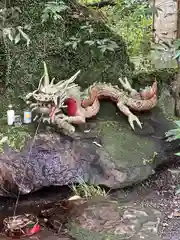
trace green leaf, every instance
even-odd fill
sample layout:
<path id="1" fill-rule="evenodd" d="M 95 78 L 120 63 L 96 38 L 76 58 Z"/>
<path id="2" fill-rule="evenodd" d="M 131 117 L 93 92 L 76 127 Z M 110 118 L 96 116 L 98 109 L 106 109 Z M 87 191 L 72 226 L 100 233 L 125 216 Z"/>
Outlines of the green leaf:
<path id="1" fill-rule="evenodd" d="M 57 1 L 52 2 L 54 1 L 50 1 L 44 5 L 46 6 L 45 9 L 43 11 L 42 19 L 42 23 L 48 20 L 50 17 L 57 21 L 59 19 L 63 19 L 61 15 L 60 17 L 60 13 L 65 11 L 71 8 L 68 7 L 70 6 L 67 6 L 63 1 L 55 2 Z"/>
<path id="2" fill-rule="evenodd" d="M 14 41 L 16 45 L 20 40 L 20 33 L 18 33 L 15 38 Z"/>
<path id="3" fill-rule="evenodd" d="M 180 185 L 178 185 L 176 189 L 175 194 L 176 195 L 180 194 Z"/>
<path id="4" fill-rule="evenodd" d="M 176 121 L 174 121 L 176 125 L 180 128 L 180 120 Z"/>
<path id="5" fill-rule="evenodd" d="M 81 29 L 87 29 L 89 27 L 85 25 L 84 25 L 79 28 Z"/>
<path id="6" fill-rule="evenodd" d="M 91 28 L 88 30 L 91 35 L 94 31 L 94 30 L 95 29 Z"/>
<path id="7" fill-rule="evenodd" d="M 180 133 L 180 129 L 176 128 L 177 129 L 172 129 L 166 132 L 165 135 L 166 137 L 179 134 Z"/>
<path id="8" fill-rule="evenodd" d="M 42 19 L 41 23 L 42 23 L 46 22 L 49 18 L 49 13 L 48 12 L 44 12 L 41 17 Z"/>
<path id="9" fill-rule="evenodd" d="M 90 46 L 94 45 L 95 43 L 95 41 L 89 40 L 85 41 L 84 43 L 89 45 Z"/>
<path id="10" fill-rule="evenodd" d="M 4 36 L 8 36 L 9 40 L 12 41 L 13 41 L 12 30 L 11 28 L 3 28 L 3 34 Z"/>
<path id="11" fill-rule="evenodd" d="M 100 50 L 103 54 L 107 49 L 106 47 L 101 47 Z"/>
<path id="12" fill-rule="evenodd" d="M 105 38 L 103 42 L 103 40 L 96 40 L 97 44 L 99 45 L 103 45 L 105 40 Z"/>
<path id="13" fill-rule="evenodd" d="M 180 139 L 180 134 L 177 134 L 176 137 L 176 139 Z"/>
<path id="14" fill-rule="evenodd" d="M 13 37 L 11 32 L 9 32 L 8 35 L 9 40 L 12 41 L 13 41 Z"/>
<path id="15" fill-rule="evenodd" d="M 178 39 L 174 41 L 175 48 L 178 49 L 180 46 L 180 39 Z"/>
<path id="16" fill-rule="evenodd" d="M 62 15 L 54 14 L 54 17 L 53 17 L 55 21 L 59 19 L 63 20 L 64 19 L 60 16 Z"/>
<path id="17" fill-rule="evenodd" d="M 176 139 L 176 138 L 177 137 L 174 136 L 170 137 L 165 141 L 170 142 L 177 140 Z"/>
<path id="18" fill-rule="evenodd" d="M 73 49 L 77 49 L 77 42 L 74 42 L 72 45 Z"/>
<path id="19" fill-rule="evenodd" d="M 176 54 L 173 58 L 174 59 L 176 59 L 180 57 L 180 50 L 178 50 L 177 49 Z"/>
<path id="20" fill-rule="evenodd" d="M 72 45 L 72 42 L 67 42 L 63 45 L 67 46 Z"/>
<path id="21" fill-rule="evenodd" d="M 115 48 L 109 47 L 107 47 L 107 50 L 114 52 Z"/>
<path id="22" fill-rule="evenodd" d="M 180 152 L 174 154 L 177 156 L 180 156 Z"/>
<path id="23" fill-rule="evenodd" d="M 73 36 L 69 38 L 71 39 L 69 40 L 75 40 L 77 39 Z"/>
<path id="24" fill-rule="evenodd" d="M 28 48 L 30 43 L 30 38 L 28 36 L 22 29 L 23 28 L 19 26 L 19 27 L 16 28 L 20 31 L 19 32 L 26 41 L 27 43 Z"/>

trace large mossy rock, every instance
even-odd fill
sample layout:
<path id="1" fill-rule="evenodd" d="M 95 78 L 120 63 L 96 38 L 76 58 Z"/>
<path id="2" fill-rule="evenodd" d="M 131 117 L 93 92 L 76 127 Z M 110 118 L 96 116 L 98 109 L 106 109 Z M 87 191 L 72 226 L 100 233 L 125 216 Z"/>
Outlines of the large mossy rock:
<path id="1" fill-rule="evenodd" d="M 180 151 L 178 142 L 173 144 L 165 141 L 165 132 L 175 127 L 173 123 L 165 118 L 158 108 L 150 112 L 140 114 L 139 118 L 143 125 L 142 130 L 136 126 L 136 131 L 132 131 L 128 123 L 127 118 L 116 112 L 117 109 L 110 103 L 105 102 L 101 104 L 101 110 L 96 119 L 92 120 L 83 128 L 79 127 L 74 136 L 65 136 L 45 130 L 37 135 L 32 148 L 31 144 L 26 146 L 21 152 L 16 152 L 5 148 L 3 153 L 0 154 L 0 178 L 1 188 L 0 195 L 5 195 L 12 196 L 20 190 L 20 194 L 26 194 L 48 186 L 61 186 L 84 182 L 95 185 L 102 185 L 114 189 L 125 187 L 146 179 L 154 173 L 155 168 L 161 164 L 175 159 L 174 153 Z M 109 110 L 107 115 L 107 107 Z"/>
<path id="2" fill-rule="evenodd" d="M 178 151 L 178 143 L 173 143 L 166 142 L 165 133 L 170 129 L 178 127 L 171 121 L 167 119 L 163 112 L 158 106 L 150 111 L 136 114 L 139 118 L 142 124 L 142 130 L 135 124 L 135 132 L 131 129 L 126 116 L 125 116 L 118 111 L 115 105 L 110 102 L 101 102 L 101 110 L 98 116 L 97 127 L 101 143 L 104 148 L 111 156 L 113 160 L 117 165 L 119 167 L 123 167 L 128 168 L 131 173 L 131 177 L 135 176 L 137 177 L 136 181 L 141 180 L 147 176 L 147 166 L 151 167 L 155 169 L 159 165 L 166 162 L 170 161 L 174 153 L 174 151 Z M 108 114 L 106 113 L 108 108 Z"/>
<path id="3" fill-rule="evenodd" d="M 71 8 L 62 15 L 63 19 L 55 21 L 49 20 L 43 24 L 41 24 L 43 11 L 48 1 L 29 0 L 25 1 L 19 0 L 15 0 L 12 5 L 21 8 L 21 12 L 19 20 L 13 22 L 13 25 L 21 26 L 30 25 L 31 29 L 29 31 L 24 30 L 30 38 L 31 41 L 28 49 L 26 41 L 22 40 L 17 44 L 12 43 L 8 45 L 9 50 L 12 62 L 9 75 L 10 81 L 13 86 L 16 86 L 17 93 L 21 92 L 29 91 L 28 87 L 36 87 L 43 73 L 43 66 L 42 61 L 45 60 L 48 66 L 51 77 L 54 77 L 58 80 L 67 79 L 81 68 L 81 73 L 77 79 L 77 83 L 84 87 L 88 86 L 96 81 L 117 82 L 118 77 L 121 75 L 127 75 L 131 74 L 132 66 L 129 61 L 125 44 L 122 38 L 111 31 L 98 14 L 97 12 L 91 11 L 85 7 L 81 6 L 74 1 L 65 0 L 64 3 Z M 108 39 L 116 43 L 119 47 L 112 51 L 112 44 L 110 50 L 107 49 L 103 54 L 95 43 L 90 46 L 84 42 L 89 41 L 104 40 L 103 39 Z M 69 42 L 70 45 L 65 45 Z"/>
<path id="4" fill-rule="evenodd" d="M 77 131 L 77 135 L 73 138 L 46 132 L 37 138 L 29 158 L 29 147 L 25 148 L 23 152 L 15 152 L 9 149 L 0 155 L 0 179 L 2 188 L 0 195 L 12 195 L 18 191 L 22 194 L 30 193 L 46 186 L 57 185 L 68 185 L 82 180 L 91 184 L 100 185 L 104 185 L 110 188 L 117 188 L 124 187 L 145 179 L 154 173 L 154 169 L 160 164 L 169 160 L 178 147 L 164 141 L 164 135 L 167 130 L 174 128 L 174 124 L 166 119 L 160 110 L 157 108 L 147 113 L 140 113 L 140 119 L 143 123 L 143 129 L 136 128 L 134 133 L 129 125 L 126 117 L 123 117 L 111 103 L 102 103 L 100 112 L 93 122 L 93 118 L 86 127 L 91 129 L 89 133 L 84 133 L 82 129 Z M 28 1 L 15 0 L 14 5 L 20 7 L 22 12 L 19 22 L 13 22 L 18 25 L 31 24 L 31 29 L 29 32 L 31 42 L 28 49 L 26 43 L 21 41 L 17 44 L 10 44 L 9 49 L 12 56 L 12 64 L 10 73 L 11 83 L 15 86 L 14 90 L 16 94 L 24 93 L 31 87 L 35 88 L 43 71 L 42 61 L 45 60 L 49 67 L 51 76 L 57 79 L 64 79 L 69 77 L 81 68 L 81 74 L 76 81 L 83 87 L 85 87 L 96 81 L 103 81 L 115 83 L 120 75 L 131 75 L 132 67 L 127 56 L 125 44 L 121 38 L 113 33 L 97 16 L 93 16 L 88 9 L 68 0 L 64 1 L 70 7 L 71 11 L 63 15 L 63 21 L 55 22 L 50 21 L 42 26 L 41 22 L 41 18 L 45 3 L 40 1 Z M 113 50 L 115 52 L 107 51 L 103 54 L 97 47 L 84 44 L 88 40 L 104 39 L 108 38 L 117 43 L 120 48 Z M 65 45 L 73 36 L 80 40 L 77 49 Z M 93 27 L 93 32 L 87 31 L 89 25 Z M 23 182 L 20 181 L 24 178 Z"/>

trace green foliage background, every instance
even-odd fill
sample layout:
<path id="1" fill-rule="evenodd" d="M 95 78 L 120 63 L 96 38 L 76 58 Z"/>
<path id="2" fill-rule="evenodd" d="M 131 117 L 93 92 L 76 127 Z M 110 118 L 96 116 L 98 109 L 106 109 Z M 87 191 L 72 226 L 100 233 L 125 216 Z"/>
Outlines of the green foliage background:
<path id="1" fill-rule="evenodd" d="M 131 0 L 115 0 L 116 6 L 106 6 L 100 10 L 107 18 L 108 24 L 112 30 L 122 36 L 126 43 L 129 56 L 137 56 L 140 54 L 146 55 L 150 49 L 150 44 L 152 24 L 152 10 L 149 5 L 148 1 L 144 0 L 145 1 Z M 79 2 L 86 4 L 97 2 L 96 0 L 79 0 Z"/>
<path id="2" fill-rule="evenodd" d="M 125 0 L 119 2 L 118 6 L 113 7 L 109 8 L 108 9 L 107 13 L 110 23 L 112 29 L 123 37 L 127 45 L 129 55 L 132 56 L 137 56 L 141 53 L 145 55 L 149 52 L 150 48 L 151 30 L 152 18 L 152 14 L 148 14 L 148 5 L 146 1 L 143 2 L 145 3 L 138 3 L 138 1 L 137 1 L 132 4 L 130 0 L 128 4 Z"/>
<path id="3" fill-rule="evenodd" d="M 22 40 L 16 44 L 8 41 L 8 49 L 10 58 L 12 63 L 8 73 L 8 77 L 6 81 L 13 90 L 15 95 L 19 96 L 37 87 L 38 82 L 43 73 L 43 66 L 42 61 L 45 60 L 49 69 L 50 75 L 58 80 L 68 78 L 81 68 L 81 73 L 76 82 L 85 88 L 95 81 L 102 81 L 115 83 L 120 75 L 131 76 L 133 66 L 130 62 L 126 51 L 126 47 L 122 38 L 111 31 L 106 24 L 96 18 L 90 17 L 91 14 L 87 8 L 81 7 L 72 1 L 64 0 L 65 4 L 71 7 L 71 12 L 62 14 L 62 19 L 55 21 L 49 20 L 43 24 L 41 22 L 41 17 L 45 6 L 44 1 L 30 0 L 25 1 L 19 0 L 15 0 L 13 6 L 16 6 L 20 8 L 22 12 L 19 19 L 13 21 L 13 25 L 30 25 L 31 28 L 28 33 L 31 41 L 28 49 L 25 41 Z M 117 44 L 119 48 L 116 48 L 114 51 L 108 50 L 103 53 L 94 45 L 90 46 L 84 42 L 88 40 L 94 41 L 98 39 L 109 39 Z M 76 43 L 73 48 L 71 44 L 69 45 L 66 43 L 74 41 L 72 37 L 74 38 Z M 93 32 L 89 32 L 89 24 L 93 30 Z M 86 28 L 81 29 L 82 25 Z"/>

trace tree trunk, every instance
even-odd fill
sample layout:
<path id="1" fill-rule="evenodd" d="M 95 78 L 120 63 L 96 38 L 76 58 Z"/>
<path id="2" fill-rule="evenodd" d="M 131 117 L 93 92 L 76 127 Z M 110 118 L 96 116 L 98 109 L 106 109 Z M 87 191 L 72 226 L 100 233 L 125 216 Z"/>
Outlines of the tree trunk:
<path id="1" fill-rule="evenodd" d="M 175 115 L 178 117 L 180 117 L 180 56 L 177 60 L 178 68 L 178 72 L 176 82 L 175 91 L 176 89 L 175 94 Z M 180 39 L 180 0 L 177 0 L 177 39 Z"/>
<path id="2" fill-rule="evenodd" d="M 174 93 L 175 103 L 175 116 L 180 117 L 180 63 L 178 60 L 178 70 L 177 77 L 176 79 L 174 88 L 175 92 L 174 91 L 175 95 Z"/>
<path id="3" fill-rule="evenodd" d="M 150 5 L 154 8 L 158 8 L 158 15 L 154 13 L 153 14 L 153 21 L 152 25 L 154 37 L 154 41 L 158 43 L 159 42 L 170 42 L 173 40 L 171 39 L 176 39 L 177 19 L 177 2 L 173 0 L 163 1 L 165 0 L 150 0 Z"/>

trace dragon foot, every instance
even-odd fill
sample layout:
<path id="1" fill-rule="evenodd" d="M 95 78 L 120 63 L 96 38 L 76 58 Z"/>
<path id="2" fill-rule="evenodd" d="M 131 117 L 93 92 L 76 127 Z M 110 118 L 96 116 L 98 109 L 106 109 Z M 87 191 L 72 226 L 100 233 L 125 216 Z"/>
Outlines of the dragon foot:
<path id="1" fill-rule="evenodd" d="M 127 81 L 127 77 L 126 79 L 125 77 L 123 82 L 122 78 L 120 78 L 118 79 L 121 84 L 123 87 L 123 88 L 127 90 L 131 90 L 132 89 L 130 84 L 128 80 Z"/>
<path id="2" fill-rule="evenodd" d="M 142 127 L 141 123 L 138 118 L 138 117 L 132 114 L 128 116 L 128 120 L 130 125 L 133 130 L 135 130 L 134 126 L 134 122 L 133 124 L 134 120 L 141 129 L 142 129 Z"/>
<path id="3" fill-rule="evenodd" d="M 58 128 L 62 130 L 65 134 L 73 134 L 75 131 L 75 127 L 69 123 L 69 117 L 63 114 L 60 114 L 56 116 L 54 120 L 55 124 L 57 124 Z"/>
<path id="4" fill-rule="evenodd" d="M 124 81 L 120 78 L 118 79 L 121 84 L 125 90 L 130 91 L 128 92 L 137 91 L 133 89 L 130 84 L 126 77 L 125 76 Z"/>

